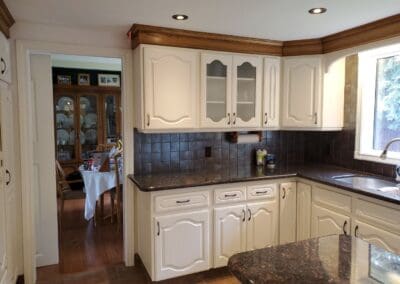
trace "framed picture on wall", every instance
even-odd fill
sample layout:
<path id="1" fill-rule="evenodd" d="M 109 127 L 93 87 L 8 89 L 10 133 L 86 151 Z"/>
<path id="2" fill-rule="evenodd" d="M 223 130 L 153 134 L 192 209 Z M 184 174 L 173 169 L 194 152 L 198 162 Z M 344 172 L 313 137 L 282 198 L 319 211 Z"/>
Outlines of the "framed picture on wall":
<path id="1" fill-rule="evenodd" d="M 116 74 L 98 74 L 98 85 L 100 86 L 119 87 L 120 87 L 120 75 Z"/>
<path id="2" fill-rule="evenodd" d="M 57 84 L 62 85 L 71 85 L 72 83 L 71 76 L 67 75 L 58 75 L 57 78 Z"/>
<path id="3" fill-rule="evenodd" d="M 78 76 L 78 85 L 86 86 L 90 85 L 90 74 L 84 73 L 79 73 Z"/>

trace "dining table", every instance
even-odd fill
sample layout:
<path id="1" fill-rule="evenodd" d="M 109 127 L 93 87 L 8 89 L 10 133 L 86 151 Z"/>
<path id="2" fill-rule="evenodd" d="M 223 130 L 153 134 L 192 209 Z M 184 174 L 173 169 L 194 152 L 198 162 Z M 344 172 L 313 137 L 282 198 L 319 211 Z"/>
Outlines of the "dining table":
<path id="1" fill-rule="evenodd" d="M 82 165 L 79 169 L 82 176 L 84 183 L 84 191 L 86 194 L 85 205 L 85 209 L 84 216 L 87 221 L 94 217 L 96 209 L 96 203 L 101 197 L 104 193 L 116 187 L 117 180 L 117 176 L 115 170 L 108 171 L 104 172 L 93 170 L 85 170 Z M 123 182 L 123 176 L 120 172 L 119 179 L 121 185 Z"/>

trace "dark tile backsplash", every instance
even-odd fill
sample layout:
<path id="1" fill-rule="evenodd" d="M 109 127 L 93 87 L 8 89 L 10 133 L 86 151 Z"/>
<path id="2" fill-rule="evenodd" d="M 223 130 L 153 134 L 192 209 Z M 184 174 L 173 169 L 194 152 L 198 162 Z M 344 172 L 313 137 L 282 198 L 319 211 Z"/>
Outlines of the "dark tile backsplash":
<path id="1" fill-rule="evenodd" d="M 146 134 L 135 131 L 135 173 L 140 174 L 159 173 L 173 171 L 215 169 L 228 168 L 232 172 L 242 167 L 250 167 L 255 164 L 255 151 L 260 148 L 266 148 L 268 152 L 276 155 L 277 164 L 281 166 L 285 166 L 289 164 L 302 164 L 304 161 L 304 138 L 302 132 L 291 132 L 285 131 L 263 132 L 261 142 L 254 144 L 237 144 L 229 142 L 225 133 L 190 133 Z M 211 157 L 206 157 L 206 147 L 211 147 Z"/>
<path id="2" fill-rule="evenodd" d="M 394 177 L 394 166 L 354 159 L 357 88 L 357 74 L 358 60 L 357 56 L 351 56 L 346 59 L 346 74 L 344 120 L 344 130 L 335 132 L 268 131 L 263 133 L 261 142 L 256 144 L 238 144 L 230 143 L 226 138 L 225 133 L 193 133 L 145 134 L 135 131 L 135 174 L 142 174 L 159 173 L 172 171 L 214 169 L 228 168 L 233 173 L 239 169 L 249 167 L 255 164 L 255 150 L 261 148 L 266 148 L 268 152 L 276 155 L 278 166 L 284 167 L 290 165 L 311 162 L 331 164 L 351 169 L 387 176 Z M 205 150 L 207 146 L 211 147 L 211 158 L 205 158 Z"/>

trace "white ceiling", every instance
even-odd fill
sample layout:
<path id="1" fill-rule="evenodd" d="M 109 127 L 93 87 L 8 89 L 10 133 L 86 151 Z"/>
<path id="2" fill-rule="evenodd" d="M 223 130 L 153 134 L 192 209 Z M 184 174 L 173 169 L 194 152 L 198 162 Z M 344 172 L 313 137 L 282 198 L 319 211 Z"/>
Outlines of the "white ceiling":
<path id="1" fill-rule="evenodd" d="M 246 36 L 279 40 L 289 40 L 319 37 L 330 34 L 392 15 L 400 13 L 400 0 L 66 0 L 4 0 L 16 20 L 20 21 L 78 27 L 103 29 L 127 32 L 132 23 L 137 23 L 179 28 L 202 31 Z M 327 7 L 328 13 L 321 15 L 310 15 L 307 11 L 314 7 Z M 171 19 L 171 14 L 182 13 L 189 15 L 189 21 L 179 22 Z"/>

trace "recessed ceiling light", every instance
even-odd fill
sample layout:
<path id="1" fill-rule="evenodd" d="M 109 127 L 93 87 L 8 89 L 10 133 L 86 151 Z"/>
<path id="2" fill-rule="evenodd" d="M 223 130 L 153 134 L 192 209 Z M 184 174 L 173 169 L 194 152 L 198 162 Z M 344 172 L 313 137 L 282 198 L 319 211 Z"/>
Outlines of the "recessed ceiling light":
<path id="1" fill-rule="evenodd" d="M 319 7 L 321 8 L 313 8 L 308 11 L 311 14 L 322 14 L 326 12 L 328 10 L 325 8 Z"/>
<path id="2" fill-rule="evenodd" d="M 181 14 L 176 14 L 172 16 L 173 19 L 181 21 L 182 20 L 187 20 L 189 17 L 187 15 Z"/>

